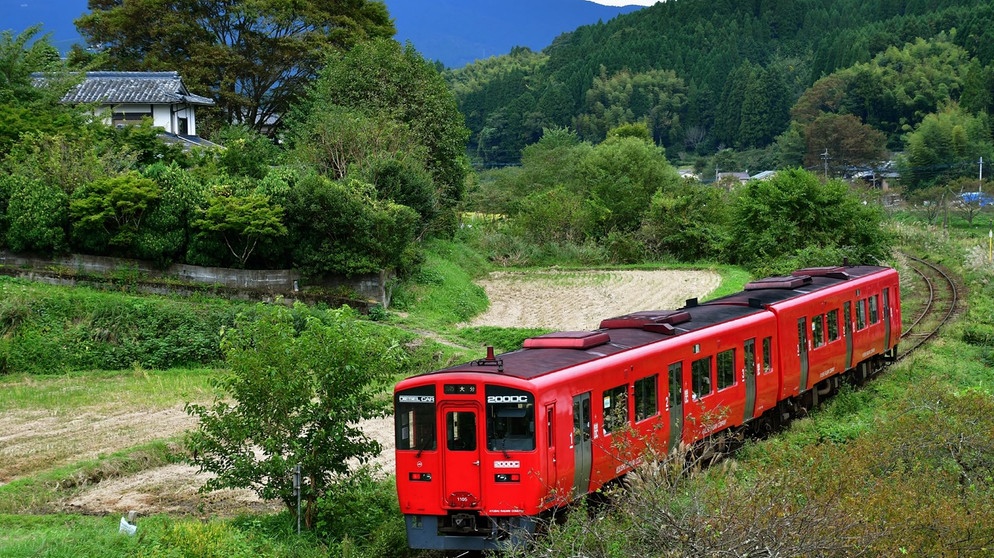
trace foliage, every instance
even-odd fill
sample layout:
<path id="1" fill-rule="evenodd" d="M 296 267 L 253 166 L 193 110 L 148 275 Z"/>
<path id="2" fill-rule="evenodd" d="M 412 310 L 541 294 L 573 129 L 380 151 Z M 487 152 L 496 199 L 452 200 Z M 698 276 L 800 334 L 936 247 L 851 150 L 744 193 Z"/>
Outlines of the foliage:
<path id="1" fill-rule="evenodd" d="M 860 165 L 875 165 L 884 160 L 886 153 L 886 137 L 882 132 L 861 122 L 858 117 L 851 114 L 826 113 L 819 116 L 804 128 L 804 135 L 806 146 L 803 162 L 806 167 L 816 167 L 826 162 L 823 157 L 828 156 L 833 169 L 840 167 L 844 169 Z"/>
<path id="2" fill-rule="evenodd" d="M 214 365 L 220 360 L 218 333 L 223 325 L 231 326 L 237 306 L 219 301 L 210 304 L 94 291 L 83 287 L 71 289 L 34 284 L 0 277 L 0 329 L 5 337 L 0 349 L 0 371 L 7 373 L 49 373 L 69 370 L 122 369 L 136 365 L 157 369 L 193 364 Z"/>
<path id="3" fill-rule="evenodd" d="M 270 203 L 269 197 L 261 194 L 251 193 L 244 195 L 229 195 L 221 194 L 207 197 L 207 206 L 198 211 L 198 218 L 191 222 L 192 227 L 207 232 L 218 233 L 240 266 L 244 268 L 259 242 L 287 235 L 287 229 L 283 222 L 283 207 Z"/>
<path id="4" fill-rule="evenodd" d="M 602 65 L 600 75 L 594 79 L 592 86 L 586 93 L 583 110 L 574 120 L 574 125 L 579 135 L 588 141 L 599 142 L 605 140 L 608 131 L 621 125 L 641 122 L 646 124 L 653 143 L 671 145 L 671 136 L 679 136 L 679 114 L 683 109 L 686 102 L 686 88 L 682 80 L 672 71 L 653 70 L 649 72 L 633 74 L 627 70 L 623 70 L 609 77 Z"/>
<path id="5" fill-rule="evenodd" d="M 346 555 L 345 549 L 350 548 L 357 555 L 375 557 L 403 556 L 408 554 L 406 529 L 397 499 L 396 487 L 393 480 L 377 480 L 369 469 L 363 468 L 350 477 L 334 485 L 317 503 L 317 522 L 314 533 L 321 538 L 339 542 L 342 551 L 340 555 Z"/>
<path id="6" fill-rule="evenodd" d="M 351 275 L 375 272 L 401 264 L 417 231 L 418 215 L 412 208 L 387 201 L 377 200 L 375 188 L 356 179 L 333 181 L 318 175 L 310 175 L 298 181 L 289 194 L 287 205 L 287 222 L 289 226 L 293 259 L 299 269 L 312 276 L 331 274 Z"/>
<path id="7" fill-rule="evenodd" d="M 61 254 L 69 248 L 66 233 L 69 224 L 68 197 L 64 191 L 55 186 L 17 176 L 13 176 L 4 182 L 5 189 L 9 196 L 6 211 L 6 245 L 15 252 L 37 252 L 45 254 Z"/>
<path id="8" fill-rule="evenodd" d="M 222 128 L 216 135 L 214 139 L 225 148 L 217 152 L 218 163 L 225 172 L 232 176 L 244 176 L 259 180 L 265 178 L 271 165 L 275 164 L 281 154 L 277 145 L 269 138 L 244 125 L 233 125 Z"/>
<path id="9" fill-rule="evenodd" d="M 147 211 L 161 196 L 157 182 L 133 172 L 126 174 L 93 181 L 74 191 L 69 203 L 69 210 L 73 223 L 73 242 L 88 249 L 89 253 L 99 254 L 108 253 L 108 247 L 120 247 L 127 250 L 132 246 L 141 228 L 142 219 Z"/>
<path id="10" fill-rule="evenodd" d="M 437 69 L 409 45 L 402 47 L 393 40 L 377 39 L 360 44 L 346 52 L 331 52 L 308 95 L 308 101 L 295 109 L 295 142 L 305 145 L 315 133 L 325 138 L 327 130 L 345 130 L 349 135 L 347 142 L 331 137 L 328 142 L 343 142 L 342 148 L 332 151 L 345 159 L 336 166 L 336 178 L 341 176 L 340 171 L 372 154 L 385 155 L 401 150 L 404 137 L 394 138 L 395 144 L 390 145 L 389 128 L 381 131 L 383 121 L 394 121 L 393 129 L 402 131 L 411 147 L 406 149 L 419 158 L 434 180 L 439 202 L 449 208 L 461 198 L 466 171 L 465 148 L 468 132 L 450 91 Z M 335 123 L 337 113 L 350 118 L 346 123 Z M 343 114 L 343 106 L 352 112 Z"/>
<path id="11" fill-rule="evenodd" d="M 75 22 L 88 43 L 104 45 L 108 68 L 122 70 L 177 70 L 192 91 L 216 99 L 218 106 L 213 125 L 205 121 L 201 127 L 218 129 L 223 124 L 240 124 L 256 130 L 272 125 L 277 126 L 317 73 L 327 51 L 351 47 L 368 38 L 393 36 L 394 28 L 383 3 L 363 0 L 343 4 L 310 0 L 291 4 L 277 0 L 250 2 L 194 0 L 140 0 L 124 3 L 108 0 L 89 0 L 90 11 Z"/>
<path id="12" fill-rule="evenodd" d="M 629 232 L 637 229 L 641 222 L 641 218 L 654 192 L 658 189 L 665 189 L 675 186 L 680 178 L 666 159 L 663 150 L 650 143 L 634 137 L 611 137 L 595 147 L 585 159 L 584 166 L 591 201 L 601 205 L 609 212 L 599 228 L 599 236 L 614 230 Z"/>
<path id="13" fill-rule="evenodd" d="M 698 261 L 703 260 L 722 261 L 731 239 L 730 234 L 732 218 L 730 194 L 721 188 L 686 182 L 666 192 L 657 191 L 653 196 L 638 233 L 644 239 L 652 254 L 657 257 L 672 256 L 681 261 Z"/>
<path id="14" fill-rule="evenodd" d="M 30 132 L 52 133 L 58 128 L 82 125 L 81 113 L 75 109 L 60 105 L 58 101 L 68 88 L 71 81 L 63 78 L 49 80 L 45 85 L 40 87 L 33 84 L 31 74 L 35 72 L 57 72 L 63 68 L 57 49 L 51 44 L 49 35 L 38 36 L 42 26 L 35 25 L 14 36 L 10 30 L 0 31 L 0 160 L 7 154 L 23 133 Z"/>
<path id="15" fill-rule="evenodd" d="M 346 307 L 316 314 L 298 305 L 293 310 L 280 307 L 258 307 L 252 315 L 241 314 L 233 328 L 224 332 L 222 343 L 230 373 L 218 381 L 219 396 L 211 405 L 188 405 L 187 411 L 200 420 L 199 428 L 190 435 L 187 443 L 193 451 L 192 463 L 216 476 L 205 483 L 204 492 L 226 488 L 250 488 L 265 499 L 279 499 L 292 511 L 297 506 L 293 491 L 293 467 L 300 464 L 306 526 L 315 527 L 318 501 L 328 493 L 335 479 L 347 477 L 351 458 L 361 463 L 380 450 L 377 443 L 366 436 L 358 426 L 359 421 L 384 414 L 384 402 L 376 397 L 386 380 L 400 368 L 405 356 L 392 340 L 357 320 L 356 313 Z"/>
<path id="16" fill-rule="evenodd" d="M 829 3 L 801 0 L 794 2 L 692 4 L 666 4 L 649 7 L 564 34 L 539 54 L 520 47 L 505 55 L 482 60 L 447 73 L 472 132 L 470 149 L 489 168 L 517 162 L 523 147 L 536 141 L 545 127 L 572 125 L 587 139 L 598 142 L 603 136 L 587 136 L 586 131 L 604 118 L 638 120 L 652 99 L 639 80 L 668 73 L 682 85 L 685 101 L 675 105 L 664 131 L 653 136 L 672 155 L 683 149 L 703 154 L 726 147 L 766 147 L 789 126 L 789 108 L 821 77 L 840 86 L 833 107 L 819 107 L 799 121 L 804 126 L 824 111 L 857 116 L 862 122 L 886 134 L 891 149 L 899 148 L 901 134 L 947 101 L 966 96 L 972 111 L 990 111 L 990 73 L 986 70 L 994 58 L 993 33 L 986 24 L 992 16 L 991 7 L 979 0 L 956 0 L 939 3 L 863 3 L 853 0 L 837 0 Z M 976 56 L 978 65 L 968 83 L 964 75 L 971 58 Z"/>
<path id="17" fill-rule="evenodd" d="M 873 263 L 886 252 L 886 238 L 880 227 L 882 215 L 878 206 L 862 203 L 860 197 L 851 192 L 847 184 L 837 180 L 821 183 L 815 175 L 799 169 L 778 172 L 771 180 L 749 182 L 735 203 L 732 229 L 732 253 L 736 262 L 748 267 L 759 275 L 784 273 L 829 257 L 837 261 L 823 261 L 819 265 L 839 264 L 842 256 L 848 256 L 851 263 Z"/>
<path id="18" fill-rule="evenodd" d="M 938 112 L 925 116 L 917 127 L 906 138 L 906 151 L 902 166 L 902 180 L 907 183 L 910 190 L 941 184 L 953 178 L 974 175 L 974 166 L 983 155 L 989 159 L 994 155 L 994 143 L 992 139 L 989 119 L 986 114 L 974 115 L 962 110 L 958 105 L 952 104 Z"/>

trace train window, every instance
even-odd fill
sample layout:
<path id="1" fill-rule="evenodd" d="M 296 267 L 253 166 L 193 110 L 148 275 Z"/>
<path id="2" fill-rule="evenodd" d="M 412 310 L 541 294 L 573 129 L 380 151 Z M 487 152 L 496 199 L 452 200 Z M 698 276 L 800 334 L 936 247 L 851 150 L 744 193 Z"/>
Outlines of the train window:
<path id="1" fill-rule="evenodd" d="M 638 380 L 633 384 L 635 389 L 634 393 L 635 413 L 636 421 L 640 421 L 655 415 L 658 413 L 658 393 L 657 389 L 658 381 L 658 375 L 654 375 Z"/>
<path id="2" fill-rule="evenodd" d="M 736 383 L 735 364 L 735 348 L 718 353 L 718 389 L 723 389 L 732 386 Z"/>
<path id="3" fill-rule="evenodd" d="M 866 327 L 866 299 L 857 300 L 856 305 L 857 330 L 860 330 Z"/>
<path id="4" fill-rule="evenodd" d="M 398 393 L 395 405 L 395 428 L 397 449 L 404 450 L 432 451 L 436 449 L 435 403 L 434 386 L 416 388 Z"/>
<path id="5" fill-rule="evenodd" d="M 692 389 L 694 398 L 700 398 L 709 395 L 712 391 L 712 382 L 711 377 L 713 357 L 709 356 L 692 362 Z"/>
<path id="6" fill-rule="evenodd" d="M 669 404 L 670 408 L 676 407 L 682 403 L 683 368 L 683 362 L 677 362 L 669 365 L 668 369 L 669 383 Z"/>
<path id="7" fill-rule="evenodd" d="M 497 386 L 486 386 L 487 414 L 487 448 L 492 451 L 505 451 L 509 450 L 528 451 L 535 449 L 535 431 L 534 398 L 529 392 Z"/>
<path id="8" fill-rule="evenodd" d="M 762 345 L 763 373 L 768 373 L 772 371 L 772 336 L 763 338 Z"/>
<path id="9" fill-rule="evenodd" d="M 813 346 L 816 348 L 824 345 L 824 328 L 823 324 L 824 316 L 820 314 L 812 318 L 811 326 L 812 330 L 812 338 Z"/>
<path id="10" fill-rule="evenodd" d="M 603 395 L 603 413 L 604 417 L 603 432 L 609 433 L 625 426 L 628 421 L 627 385 L 622 385 L 605 391 Z"/>
<path id="11" fill-rule="evenodd" d="M 446 413 L 446 430 L 447 448 L 451 451 L 476 451 L 476 413 L 469 411 L 454 411 Z"/>
<path id="12" fill-rule="evenodd" d="M 879 295 L 873 295 L 868 299 L 869 305 L 869 322 L 872 324 L 878 323 L 879 319 L 878 307 L 879 301 Z"/>
<path id="13" fill-rule="evenodd" d="M 839 339 L 838 312 L 837 308 L 828 312 L 826 316 L 826 326 L 829 343 L 838 339 Z"/>

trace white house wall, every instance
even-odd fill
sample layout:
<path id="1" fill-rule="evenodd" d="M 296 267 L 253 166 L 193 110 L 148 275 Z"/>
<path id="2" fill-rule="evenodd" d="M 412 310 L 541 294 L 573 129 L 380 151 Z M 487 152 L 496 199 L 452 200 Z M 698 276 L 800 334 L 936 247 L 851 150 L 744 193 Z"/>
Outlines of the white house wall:
<path id="1" fill-rule="evenodd" d="M 179 134 L 179 119 L 187 118 L 187 135 L 196 135 L 195 110 L 188 105 L 175 111 L 175 105 L 123 104 L 104 106 L 96 111 L 97 115 L 106 125 L 111 126 L 113 113 L 127 113 L 131 114 L 142 113 L 151 116 L 154 126 L 163 128 L 168 133 Z"/>

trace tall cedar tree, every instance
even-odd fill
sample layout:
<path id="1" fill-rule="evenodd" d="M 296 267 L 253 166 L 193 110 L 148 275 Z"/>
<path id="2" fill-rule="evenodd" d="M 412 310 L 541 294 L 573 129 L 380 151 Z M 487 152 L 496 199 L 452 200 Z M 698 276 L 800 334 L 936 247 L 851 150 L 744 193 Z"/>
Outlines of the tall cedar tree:
<path id="1" fill-rule="evenodd" d="M 101 47 L 107 56 L 107 70 L 177 70 L 190 90 L 217 100 L 208 129 L 228 123 L 241 123 L 257 130 L 278 126 L 289 108 L 316 74 L 328 50 L 347 49 L 364 40 L 377 37 L 392 37 L 396 31 L 382 2 L 367 0 L 88 0 L 89 13 L 76 20 L 76 25 L 89 44 Z"/>

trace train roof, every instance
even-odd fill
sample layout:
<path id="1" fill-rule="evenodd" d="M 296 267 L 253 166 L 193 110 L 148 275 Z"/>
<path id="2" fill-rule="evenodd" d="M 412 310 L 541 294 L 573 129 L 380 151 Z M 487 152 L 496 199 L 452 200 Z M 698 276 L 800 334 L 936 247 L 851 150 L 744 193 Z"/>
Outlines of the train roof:
<path id="1" fill-rule="evenodd" d="M 449 367 L 428 374 L 455 372 L 492 373 L 514 378 L 529 379 L 654 343 L 674 338 L 734 320 L 762 313 L 782 302 L 880 272 L 888 268 L 877 266 L 840 266 L 801 269 L 783 277 L 771 277 L 747 283 L 743 291 L 702 303 L 692 299 L 682 309 L 642 311 L 603 320 L 599 329 L 591 331 L 554 332 L 526 340 L 521 349 Z"/>

